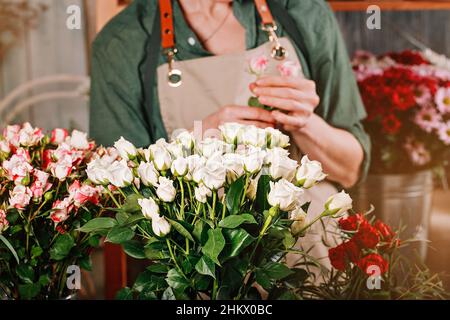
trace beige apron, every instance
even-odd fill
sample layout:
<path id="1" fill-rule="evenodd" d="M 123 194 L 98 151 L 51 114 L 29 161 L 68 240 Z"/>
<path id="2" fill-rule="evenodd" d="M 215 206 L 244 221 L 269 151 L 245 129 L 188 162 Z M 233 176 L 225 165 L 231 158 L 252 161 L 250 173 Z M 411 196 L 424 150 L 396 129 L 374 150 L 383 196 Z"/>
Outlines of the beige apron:
<path id="1" fill-rule="evenodd" d="M 248 105 L 248 100 L 252 95 L 249 88 L 249 84 L 255 81 L 255 76 L 248 72 L 248 63 L 251 58 L 263 54 L 270 58 L 273 45 L 270 41 L 256 48 L 240 53 L 209 57 L 176 62 L 176 66 L 183 73 L 183 82 L 181 86 L 174 88 L 167 84 L 168 64 L 161 65 L 157 70 L 158 80 L 158 92 L 162 117 L 166 129 L 169 137 L 178 129 L 194 129 L 194 123 L 200 124 L 203 119 L 216 111 L 221 107 L 232 104 L 246 106 Z M 321 223 L 316 223 L 307 235 L 299 240 L 297 246 L 309 251 L 309 255 L 319 259 L 321 263 L 329 267 L 328 250 L 322 243 L 324 232 Z M 338 191 L 330 183 L 324 182 L 307 191 L 307 195 L 312 202 L 308 214 L 309 219 L 312 219 L 323 211 L 323 206 L 327 198 Z M 289 39 L 281 37 L 280 42 L 289 54 L 288 59 L 301 65 L 295 50 Z M 266 74 L 276 74 L 276 67 L 279 62 L 271 57 Z M 297 160 L 301 157 L 299 149 L 294 147 L 291 151 L 291 156 Z M 294 257 L 288 257 L 288 264 L 295 264 Z M 330 224 L 329 220 L 324 223 Z"/>

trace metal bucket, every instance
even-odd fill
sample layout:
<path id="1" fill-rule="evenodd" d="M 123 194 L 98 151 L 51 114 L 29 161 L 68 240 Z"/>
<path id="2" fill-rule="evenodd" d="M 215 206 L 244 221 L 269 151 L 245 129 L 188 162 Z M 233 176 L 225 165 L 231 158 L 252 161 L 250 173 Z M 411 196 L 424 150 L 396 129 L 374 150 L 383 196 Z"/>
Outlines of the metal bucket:
<path id="1" fill-rule="evenodd" d="M 400 235 L 401 239 L 413 239 L 418 241 L 403 250 L 403 254 L 413 259 L 418 256 L 423 262 L 426 258 L 428 233 L 432 202 L 433 180 L 433 176 L 432 171 L 422 171 L 414 174 L 382 175 L 369 175 L 365 182 L 354 188 L 350 192 L 354 201 L 354 210 L 361 212 L 369 211 L 371 203 L 375 208 L 375 215 L 398 230 L 400 227 L 404 229 Z"/>

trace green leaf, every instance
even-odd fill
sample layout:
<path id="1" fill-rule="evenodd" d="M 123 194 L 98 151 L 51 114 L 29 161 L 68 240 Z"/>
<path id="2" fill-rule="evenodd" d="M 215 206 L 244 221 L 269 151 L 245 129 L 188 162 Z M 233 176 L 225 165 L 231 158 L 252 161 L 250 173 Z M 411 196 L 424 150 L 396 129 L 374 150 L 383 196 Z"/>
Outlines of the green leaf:
<path id="1" fill-rule="evenodd" d="M 88 243 L 91 247 L 95 247 L 94 248 L 99 246 L 101 241 L 101 238 L 103 238 L 99 235 L 94 235 L 90 237 L 89 236 Z"/>
<path id="2" fill-rule="evenodd" d="M 8 240 L 3 236 L 0 233 L 0 239 L 10 251 L 13 255 L 18 265 L 20 262 L 17 254 L 15 250 Z"/>
<path id="3" fill-rule="evenodd" d="M 260 103 L 258 98 L 253 96 L 249 98 L 248 102 L 248 106 L 252 107 L 263 108 L 264 108 L 264 105 Z"/>
<path id="4" fill-rule="evenodd" d="M 156 263 L 147 267 L 146 270 L 147 270 L 153 273 L 166 274 L 168 271 L 169 270 L 167 265 L 158 263 Z"/>
<path id="5" fill-rule="evenodd" d="M 202 248 L 202 252 L 217 264 L 220 265 L 220 263 L 218 259 L 219 254 L 221 253 L 225 246 L 225 240 L 221 228 L 216 228 L 218 229 L 212 229 L 208 230 L 208 239 L 206 243 Z"/>
<path id="6" fill-rule="evenodd" d="M 16 267 L 16 272 L 19 278 L 25 283 L 33 283 L 34 281 L 34 275 L 35 275 L 33 267 L 29 265 L 25 264 L 22 264 Z"/>
<path id="7" fill-rule="evenodd" d="M 59 235 L 54 244 L 51 248 L 50 251 L 50 255 L 51 259 L 58 261 L 62 260 L 68 255 L 71 250 L 75 245 L 75 244 L 74 240 L 70 234 L 66 233 L 67 234 Z"/>
<path id="8" fill-rule="evenodd" d="M 176 300 L 176 297 L 174 293 L 172 288 L 170 287 L 169 287 L 163 292 L 162 299 L 163 300 Z"/>
<path id="9" fill-rule="evenodd" d="M 92 261 L 90 256 L 85 256 L 87 257 L 84 257 L 79 260 L 79 264 L 81 268 L 87 271 L 92 271 Z"/>
<path id="10" fill-rule="evenodd" d="M 128 219 L 123 223 L 126 225 L 133 225 L 140 221 L 145 219 L 145 218 L 142 213 L 138 213 L 130 215 Z"/>
<path id="11" fill-rule="evenodd" d="M 306 270 L 298 268 L 294 268 L 290 270 L 294 273 L 284 278 L 283 281 L 284 282 L 288 285 L 293 288 L 298 288 L 303 285 L 306 280 L 309 276 L 309 274 Z"/>
<path id="12" fill-rule="evenodd" d="M 207 240 L 208 225 L 203 222 L 202 220 L 199 220 L 195 223 L 194 228 L 194 229 L 192 233 L 195 238 L 200 243 L 203 245 Z"/>
<path id="13" fill-rule="evenodd" d="M 219 222 L 219 226 L 223 228 L 228 228 L 232 229 L 237 227 L 245 223 L 250 224 L 255 224 L 257 223 L 253 215 L 246 213 L 239 215 L 235 215 L 229 216 Z"/>
<path id="14" fill-rule="evenodd" d="M 266 175 L 262 175 L 259 180 L 258 183 L 257 192 L 255 202 L 256 207 L 257 211 L 262 212 L 269 209 L 270 207 L 267 200 L 267 195 L 269 194 L 270 190 L 270 176 Z"/>
<path id="15" fill-rule="evenodd" d="M 116 297 L 117 300 L 133 300 L 133 293 L 131 289 L 127 287 L 124 288 L 117 292 Z"/>
<path id="16" fill-rule="evenodd" d="M 227 259 L 234 257 L 238 255 L 247 247 L 257 239 L 251 236 L 248 232 L 241 228 L 237 229 L 224 229 L 223 232 L 226 241 L 226 245 L 223 251 L 222 257 Z"/>
<path id="17" fill-rule="evenodd" d="M 187 279 L 185 279 L 183 275 L 176 269 L 170 269 L 168 273 L 166 279 L 166 280 L 170 287 L 171 287 L 177 291 L 183 291 L 187 288 L 188 288 L 190 284 Z"/>
<path id="18" fill-rule="evenodd" d="M 141 208 L 138 203 L 138 199 L 140 199 L 144 197 L 142 195 L 138 195 L 133 193 L 134 194 L 129 195 L 125 201 L 124 205 L 121 208 L 121 210 L 126 212 L 128 213 L 132 213 L 136 212 L 141 211 Z"/>
<path id="19" fill-rule="evenodd" d="M 226 206 L 228 211 L 230 215 L 234 215 L 238 213 L 240 208 L 240 204 L 242 197 L 245 181 L 245 176 L 242 176 L 234 182 L 232 184 L 227 192 L 225 202 L 226 200 Z"/>
<path id="20" fill-rule="evenodd" d="M 31 299 L 37 296 L 39 293 L 41 289 L 41 287 L 39 283 L 29 283 L 27 284 L 19 285 L 19 293 L 21 298 L 24 299 Z"/>
<path id="21" fill-rule="evenodd" d="M 276 280 L 280 280 L 294 273 L 294 272 L 290 270 L 291 269 L 284 264 L 275 262 L 270 262 L 266 263 L 261 269 L 265 272 L 270 279 Z"/>
<path id="22" fill-rule="evenodd" d="M 192 242 L 195 242 L 192 236 L 188 230 L 180 223 L 174 220 L 170 219 L 168 219 L 169 223 L 173 226 L 175 230 L 179 232 L 182 236 L 186 238 Z"/>
<path id="23" fill-rule="evenodd" d="M 270 290 L 272 286 L 272 282 L 270 278 L 264 270 L 258 269 L 257 269 L 255 273 L 255 278 L 256 282 L 264 288 L 264 289 L 269 291 Z"/>
<path id="24" fill-rule="evenodd" d="M 198 274 L 196 274 L 193 279 L 194 287 L 196 290 L 203 291 L 207 290 L 211 282 L 211 278 L 209 276 Z"/>
<path id="25" fill-rule="evenodd" d="M 129 227 L 118 226 L 114 226 L 108 233 L 106 240 L 108 242 L 114 243 L 117 244 L 121 244 L 132 239 L 135 235 L 135 232 Z"/>
<path id="26" fill-rule="evenodd" d="M 123 224 L 129 219 L 130 215 L 128 213 L 124 212 L 117 212 L 115 217 L 117 221 L 121 226 Z"/>
<path id="27" fill-rule="evenodd" d="M 145 259 L 146 257 L 143 244 L 136 240 L 131 240 L 122 244 L 125 253 L 131 257 L 137 259 Z"/>
<path id="28" fill-rule="evenodd" d="M 39 246 L 36 246 L 36 245 L 32 247 L 31 251 L 31 255 L 32 259 L 34 259 L 38 257 L 43 253 L 43 249 Z"/>
<path id="29" fill-rule="evenodd" d="M 93 232 L 95 232 L 106 229 L 110 229 L 117 225 L 117 221 L 115 219 L 107 217 L 99 217 L 101 218 L 96 218 L 88 222 L 79 229 L 80 232 L 88 233 Z"/>
<path id="30" fill-rule="evenodd" d="M 38 282 L 41 286 L 46 286 L 50 283 L 51 279 L 49 275 L 48 274 L 44 274 L 40 276 Z"/>
<path id="31" fill-rule="evenodd" d="M 203 275 L 208 275 L 214 278 L 215 279 L 216 278 L 215 273 L 215 263 L 211 259 L 206 256 L 202 256 L 195 266 L 196 271 Z"/>

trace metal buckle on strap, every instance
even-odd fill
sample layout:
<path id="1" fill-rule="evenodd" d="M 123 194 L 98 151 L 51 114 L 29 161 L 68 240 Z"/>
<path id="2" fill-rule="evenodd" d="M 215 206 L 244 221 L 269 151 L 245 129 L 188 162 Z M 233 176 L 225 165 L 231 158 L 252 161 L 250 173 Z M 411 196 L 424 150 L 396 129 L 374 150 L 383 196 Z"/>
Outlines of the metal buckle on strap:
<path id="1" fill-rule="evenodd" d="M 288 56 L 288 52 L 287 51 L 281 44 L 277 35 L 276 34 L 277 26 L 274 22 L 270 24 L 263 24 L 261 29 L 267 33 L 270 41 L 274 43 L 274 47 L 272 49 L 271 54 L 272 58 L 276 59 L 277 60 L 283 60 Z"/>
<path id="2" fill-rule="evenodd" d="M 175 48 L 169 48 L 164 50 L 167 57 L 168 65 L 168 76 L 167 74 L 168 85 L 175 88 L 181 86 L 182 82 L 182 73 L 180 69 L 174 68 L 175 54 L 177 53 L 177 49 Z"/>

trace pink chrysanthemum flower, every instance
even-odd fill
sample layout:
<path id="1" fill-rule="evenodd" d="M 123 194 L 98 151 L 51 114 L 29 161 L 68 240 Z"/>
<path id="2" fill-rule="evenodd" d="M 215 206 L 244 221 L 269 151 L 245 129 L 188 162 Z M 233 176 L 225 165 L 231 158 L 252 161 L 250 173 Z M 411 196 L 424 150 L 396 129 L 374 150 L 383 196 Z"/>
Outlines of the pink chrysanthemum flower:
<path id="1" fill-rule="evenodd" d="M 435 102 L 440 112 L 445 114 L 446 113 L 450 113 L 450 87 L 448 88 L 441 88 L 437 90 L 435 97 Z"/>
<path id="2" fill-rule="evenodd" d="M 443 144 L 450 145 L 450 121 L 445 122 L 447 123 L 441 123 L 441 124 L 438 130 L 438 135 L 441 141 L 445 143 Z"/>
<path id="3" fill-rule="evenodd" d="M 421 110 L 417 112 L 414 118 L 414 121 L 420 128 L 430 134 L 433 130 L 438 128 L 442 120 L 442 118 L 435 108 L 431 107 L 426 107 L 421 109 Z"/>
<path id="4" fill-rule="evenodd" d="M 429 151 L 428 151 L 423 143 L 413 140 L 415 139 L 409 138 L 405 144 L 404 146 L 408 154 L 410 159 L 413 164 L 419 166 L 423 166 L 430 162 L 431 160 L 431 155 Z"/>

